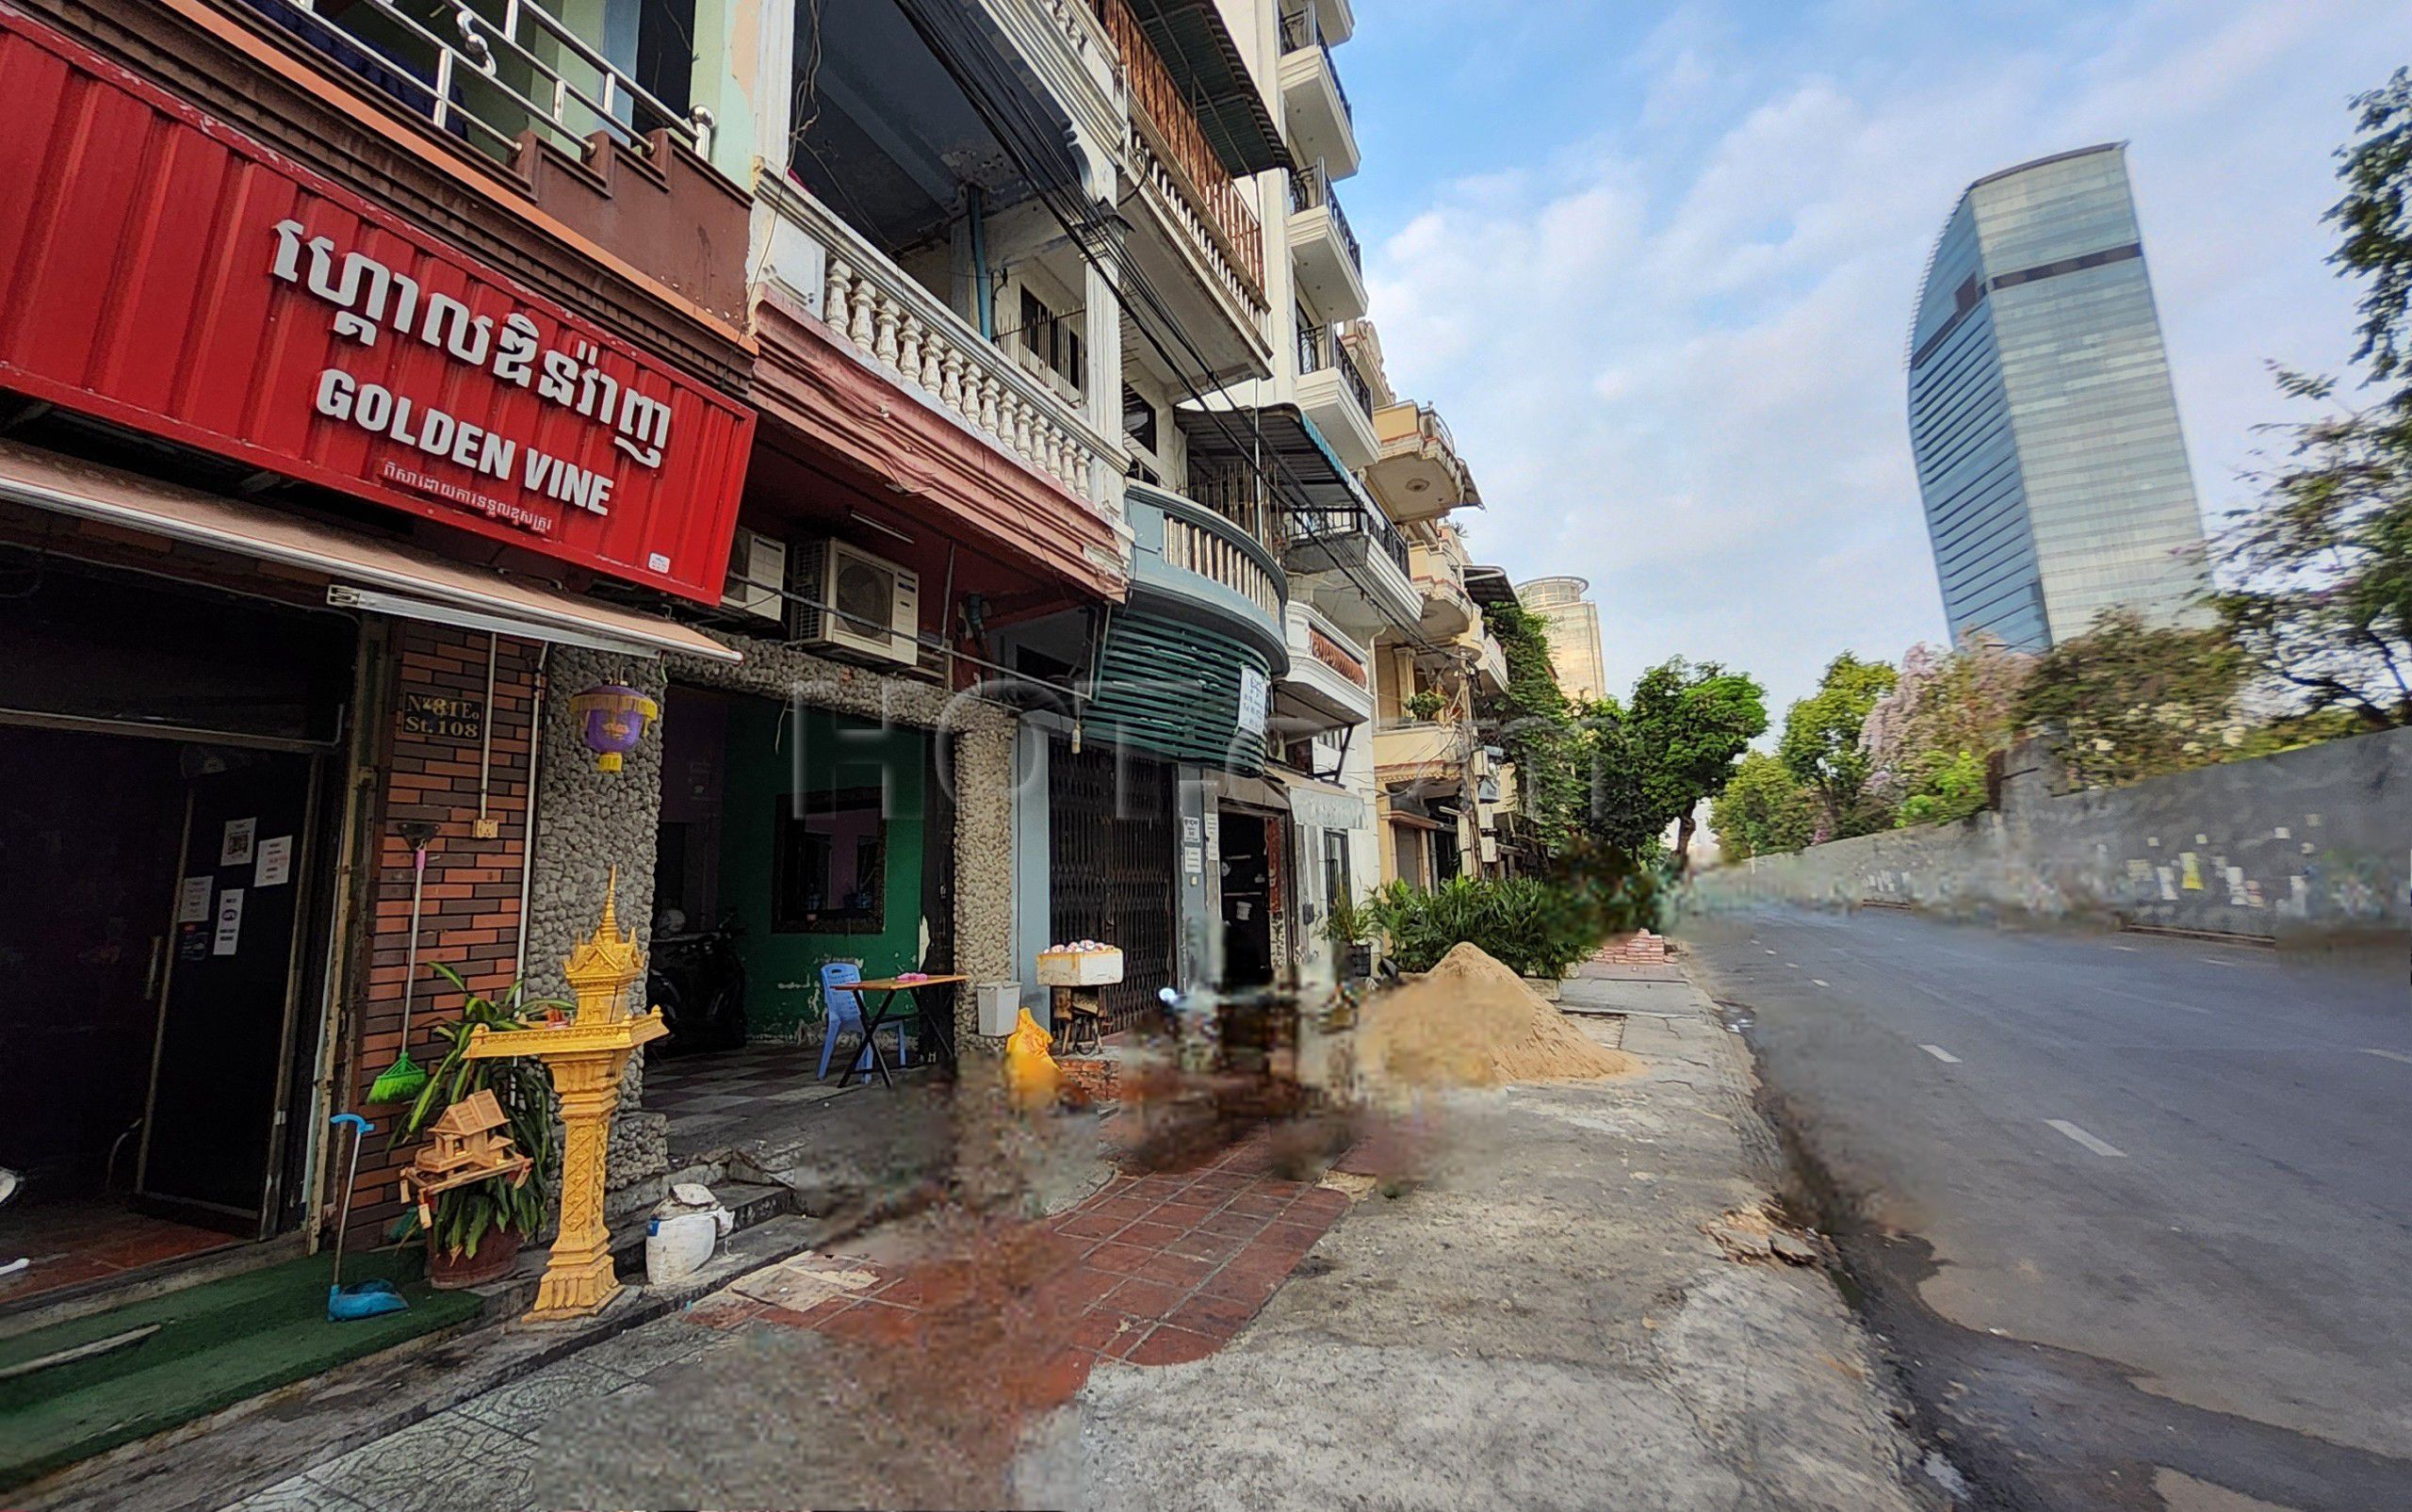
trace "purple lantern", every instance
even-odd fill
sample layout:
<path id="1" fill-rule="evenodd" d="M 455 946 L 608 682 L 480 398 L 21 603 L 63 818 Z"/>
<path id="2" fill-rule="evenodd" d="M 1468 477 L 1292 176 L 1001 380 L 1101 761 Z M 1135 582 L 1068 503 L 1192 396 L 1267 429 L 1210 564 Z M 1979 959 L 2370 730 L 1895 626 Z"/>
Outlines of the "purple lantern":
<path id="1" fill-rule="evenodd" d="M 570 702 L 571 712 L 580 723 L 580 740 L 597 755 L 596 770 L 615 773 L 623 769 L 625 755 L 639 746 L 648 723 L 659 719 L 659 707 L 655 701 L 633 689 L 619 685 L 597 685 L 574 695 Z"/>

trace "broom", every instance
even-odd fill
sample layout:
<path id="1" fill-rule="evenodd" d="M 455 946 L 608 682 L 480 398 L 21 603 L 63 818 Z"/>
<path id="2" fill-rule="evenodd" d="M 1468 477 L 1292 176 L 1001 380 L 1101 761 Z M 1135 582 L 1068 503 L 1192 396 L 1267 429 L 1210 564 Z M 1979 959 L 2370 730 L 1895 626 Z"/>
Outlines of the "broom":
<path id="1" fill-rule="evenodd" d="M 416 987 L 416 961 L 420 931 L 420 905 L 428 842 L 434 827 L 421 822 L 402 826 L 405 837 L 414 840 L 414 878 L 410 916 L 400 1053 L 395 1061 L 373 1081 L 366 1099 L 372 1104 L 399 1102 L 415 1097 L 427 1086 L 430 1077 L 409 1055 L 410 1024 Z"/>

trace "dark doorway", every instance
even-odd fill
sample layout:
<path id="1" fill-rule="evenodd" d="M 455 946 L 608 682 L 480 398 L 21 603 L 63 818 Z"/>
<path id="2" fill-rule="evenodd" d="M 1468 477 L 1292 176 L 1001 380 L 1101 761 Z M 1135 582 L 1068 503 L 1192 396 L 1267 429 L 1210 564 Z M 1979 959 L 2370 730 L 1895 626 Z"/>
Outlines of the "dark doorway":
<path id="1" fill-rule="evenodd" d="M 277 1186 L 286 1164 L 285 1107 L 296 1049 L 300 922 L 316 910 L 310 878 L 316 757 L 73 728 L 0 724 L 0 1164 L 23 1174 L 25 1193 L 0 1219 L 0 1258 L 33 1261 L 0 1295 L 11 1301 L 113 1277 L 270 1231 L 283 1217 Z"/>
<path id="2" fill-rule="evenodd" d="M 1262 986 L 1273 982 L 1273 910 L 1277 901 L 1274 894 L 1271 840 L 1279 823 L 1255 813 L 1225 807 L 1220 814 L 1221 897 L 1224 951 L 1222 981 L 1230 988 Z"/>
<path id="3" fill-rule="evenodd" d="M 184 754 L 182 866 L 172 905 L 174 925 L 161 978 L 160 1011 L 136 1190 L 144 1209 L 255 1238 L 268 1232 L 285 1066 L 290 1053 L 303 893 L 317 783 L 315 757 L 289 753 L 187 746 Z"/>

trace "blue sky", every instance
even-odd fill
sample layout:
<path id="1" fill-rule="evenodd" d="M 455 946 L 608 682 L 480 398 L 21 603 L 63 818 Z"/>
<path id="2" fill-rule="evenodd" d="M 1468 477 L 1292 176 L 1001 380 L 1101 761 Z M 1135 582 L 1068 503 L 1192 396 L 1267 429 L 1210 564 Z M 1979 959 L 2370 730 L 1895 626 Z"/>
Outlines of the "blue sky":
<path id="1" fill-rule="evenodd" d="M 2205 512 L 2233 508 L 2259 423 L 2282 417 L 2264 363 L 2338 368 L 2349 350 L 2352 291 L 2326 266 L 2335 148 L 2350 129 L 2345 100 L 2412 59 L 2412 7 L 2402 0 L 2143 0 L 2115 4 L 1842 0 L 1798 4 L 1586 0 L 1357 0 L 1358 34 L 1336 56 L 1355 106 L 1366 166 L 1340 193 L 1368 252 L 1368 283 L 1393 386 L 1442 407 L 1491 507 L 1466 516 L 1475 555 L 1523 576 L 1575 570 L 1593 580 L 1612 686 L 1672 653 L 1723 660 L 1760 675 L 1778 716 L 1839 649 L 1889 658 L 1944 630 L 1905 436 L 1902 347 L 1915 285 L 1932 238 L 1967 181 L 2027 157 L 2124 138 Z"/>

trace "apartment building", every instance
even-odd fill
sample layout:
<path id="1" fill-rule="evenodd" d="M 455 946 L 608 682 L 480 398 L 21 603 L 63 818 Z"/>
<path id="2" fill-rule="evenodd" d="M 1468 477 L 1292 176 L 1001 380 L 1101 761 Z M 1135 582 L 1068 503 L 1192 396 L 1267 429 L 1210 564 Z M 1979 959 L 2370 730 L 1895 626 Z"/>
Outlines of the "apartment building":
<path id="1" fill-rule="evenodd" d="M 0 771 L 70 859 L 0 901 L 41 940 L 18 1004 L 74 1004 L 73 1023 L 13 1018 L 0 1097 L 10 1163 L 158 1268 L 231 1244 L 315 1244 L 334 1195 L 326 1122 L 461 1005 L 429 986 L 441 965 L 482 993 L 562 993 L 558 966 L 607 892 L 647 952 L 720 949 L 742 964 L 735 1035 L 817 1042 L 833 969 L 1013 983 L 1044 1017 L 1034 957 L 1066 938 L 1122 947 L 1108 1027 L 1135 1023 L 1162 988 L 1329 979 L 1328 908 L 1383 880 L 1505 869 L 1498 817 L 1513 794 L 1476 718 L 1507 675 L 1449 512 L 1479 499 L 1439 416 L 1389 393 L 1341 190 L 1360 160 L 1339 56 L 1355 25 L 1345 0 L 589 0 L 430 7 L 384 0 L 25 0 L 0 10 L 0 152 L 39 192 L 0 238 L 0 555 L 32 589 L 0 599 Z M 610 1211 L 651 1202 L 670 1163 L 669 1127 L 630 1084 L 611 1133 Z M 394 1217 L 408 1145 L 366 1157 L 354 1221 Z M 952 1046 L 981 1031 L 968 990 L 953 1001 Z"/>

